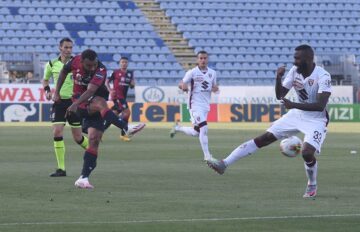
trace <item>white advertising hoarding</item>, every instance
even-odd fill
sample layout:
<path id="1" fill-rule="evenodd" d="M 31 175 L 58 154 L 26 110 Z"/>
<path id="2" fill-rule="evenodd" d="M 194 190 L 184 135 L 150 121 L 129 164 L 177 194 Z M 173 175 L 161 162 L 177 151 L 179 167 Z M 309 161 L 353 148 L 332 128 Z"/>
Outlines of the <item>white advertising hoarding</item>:
<path id="1" fill-rule="evenodd" d="M 247 104 L 277 104 L 280 102 L 276 99 L 274 86 L 220 86 L 220 93 L 212 95 L 212 103 Z M 148 102 L 179 103 L 186 103 L 187 101 L 188 95 L 179 90 L 177 86 L 135 86 L 135 102 Z M 329 104 L 353 104 L 353 86 L 332 86 L 332 94 L 329 101 Z M 295 91 L 291 90 L 287 97 L 292 100 L 296 99 Z"/>

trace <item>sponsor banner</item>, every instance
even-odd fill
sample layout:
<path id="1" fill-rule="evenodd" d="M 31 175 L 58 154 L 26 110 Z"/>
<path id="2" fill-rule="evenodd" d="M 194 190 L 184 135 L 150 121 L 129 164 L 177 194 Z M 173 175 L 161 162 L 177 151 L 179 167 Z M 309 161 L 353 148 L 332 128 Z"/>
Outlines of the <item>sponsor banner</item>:
<path id="1" fill-rule="evenodd" d="M 40 115 L 39 104 L 31 103 L 2 103 L 4 104 L 0 104 L 1 115 L 0 116 L 0 121 L 9 122 L 19 122 L 32 121 L 32 122 L 41 120 L 40 119 Z"/>
<path id="2" fill-rule="evenodd" d="M 227 104 L 279 104 L 279 102 L 276 98 L 274 88 L 274 86 L 220 86 L 220 92 L 217 94 L 212 94 L 211 103 Z M 180 90 L 179 90 L 177 86 L 135 86 L 135 102 L 166 103 L 187 103 L 188 95 Z M 332 94 L 329 100 L 329 104 L 353 104 L 353 86 L 332 86 Z M 296 93 L 292 88 L 287 97 L 292 101 L 296 100 Z"/>
<path id="3" fill-rule="evenodd" d="M 329 115 L 330 119 L 330 122 L 335 121 L 342 122 L 346 122 L 350 121 L 355 122 L 360 122 L 360 105 L 347 105 L 344 104 L 340 105 L 329 105 L 328 110 Z"/>
<path id="4" fill-rule="evenodd" d="M 273 86 L 220 86 L 220 92 L 212 95 L 211 103 L 228 104 L 280 104 L 276 99 Z M 0 84 L 0 103 L 31 103 L 50 102 L 45 99 L 45 92 L 41 84 Z M 184 93 L 175 86 L 135 86 L 135 102 L 142 103 L 148 102 L 151 103 L 165 103 L 178 104 L 187 103 L 188 94 Z M 332 88 L 333 92 L 329 100 L 329 104 L 353 104 L 353 86 L 333 86 Z M 296 99 L 294 91 L 290 91 L 288 98 L 292 100 Z"/>
<path id="5" fill-rule="evenodd" d="M 220 104 L 219 107 L 223 110 L 221 114 L 225 114 L 219 120 L 219 122 L 272 122 L 280 118 L 284 114 L 286 113 L 286 108 L 282 105 L 275 105 L 255 104 L 251 105 L 245 104 Z"/>
<path id="6" fill-rule="evenodd" d="M 208 116 L 208 122 L 272 122 L 280 118 L 286 111 L 283 105 L 275 104 L 211 104 Z M 185 122 L 190 122 L 190 116 L 186 104 L 147 103 L 129 103 L 129 107 L 131 111 L 130 121 L 135 122 L 174 122 L 178 120 Z M 21 122 L 50 121 L 50 115 L 52 104 L 46 103 L 0 103 L 0 121 L 7 122 Z M 328 111 L 330 117 L 330 121 L 335 122 L 360 122 L 360 105 L 338 104 L 329 104 Z M 113 103 L 109 102 L 109 107 Z"/>
<path id="7" fill-rule="evenodd" d="M 131 111 L 130 121 L 137 122 L 141 121 L 142 122 L 174 122 L 180 120 L 181 120 L 180 110 L 180 106 L 176 104 L 156 103 L 158 104 L 146 103 L 129 103 L 129 107 Z"/>
<path id="8" fill-rule="evenodd" d="M 46 100 L 45 96 L 45 92 L 41 84 L 0 84 L 0 102 L 3 103 L 15 103 L 13 102 L 22 103 L 28 103 L 35 102 L 33 103 L 46 102 L 51 102 Z M 54 91 L 54 89 L 51 90 Z"/>

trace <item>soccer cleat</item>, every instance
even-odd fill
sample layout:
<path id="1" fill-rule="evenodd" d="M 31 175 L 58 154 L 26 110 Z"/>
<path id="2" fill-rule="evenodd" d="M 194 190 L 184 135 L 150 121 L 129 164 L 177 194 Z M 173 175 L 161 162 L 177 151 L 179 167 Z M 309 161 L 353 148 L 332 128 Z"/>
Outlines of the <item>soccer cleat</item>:
<path id="1" fill-rule="evenodd" d="M 180 126 L 179 125 L 179 121 L 180 120 L 176 121 L 170 132 L 170 138 L 173 138 L 175 136 L 176 132 L 176 127 Z"/>
<path id="2" fill-rule="evenodd" d="M 50 177 L 62 177 L 66 176 L 66 171 L 61 169 L 57 169 L 54 173 L 50 174 Z"/>
<path id="3" fill-rule="evenodd" d="M 303 196 L 303 198 L 314 198 L 316 196 L 317 192 L 317 185 L 307 185 L 307 187 Z"/>
<path id="4" fill-rule="evenodd" d="M 126 132 L 126 135 L 130 138 L 143 129 L 146 125 L 147 124 L 141 123 L 138 124 L 134 126 L 130 126 L 129 124 L 128 129 Z"/>
<path id="5" fill-rule="evenodd" d="M 86 177 L 87 178 L 82 178 L 82 176 L 80 176 L 78 180 L 75 181 L 75 185 L 77 188 L 86 189 L 93 189 L 94 187 L 94 186 L 90 184 L 88 178 Z"/>
<path id="6" fill-rule="evenodd" d="M 131 140 L 126 134 L 124 135 L 120 135 L 120 140 L 124 141 L 125 142 L 130 142 Z"/>
<path id="7" fill-rule="evenodd" d="M 214 170 L 219 174 L 221 175 L 224 174 L 226 167 L 226 166 L 223 160 L 218 160 L 214 158 L 213 158 L 209 160 L 206 160 L 207 165 Z"/>

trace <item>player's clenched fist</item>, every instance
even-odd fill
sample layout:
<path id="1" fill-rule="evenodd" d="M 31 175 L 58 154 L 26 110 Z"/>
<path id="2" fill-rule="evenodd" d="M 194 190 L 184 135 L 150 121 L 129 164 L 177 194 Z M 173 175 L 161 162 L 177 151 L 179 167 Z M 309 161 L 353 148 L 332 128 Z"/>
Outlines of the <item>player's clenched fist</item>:
<path id="1" fill-rule="evenodd" d="M 276 77 L 279 78 L 283 77 L 285 73 L 285 66 L 282 66 L 277 69 L 277 73 Z"/>

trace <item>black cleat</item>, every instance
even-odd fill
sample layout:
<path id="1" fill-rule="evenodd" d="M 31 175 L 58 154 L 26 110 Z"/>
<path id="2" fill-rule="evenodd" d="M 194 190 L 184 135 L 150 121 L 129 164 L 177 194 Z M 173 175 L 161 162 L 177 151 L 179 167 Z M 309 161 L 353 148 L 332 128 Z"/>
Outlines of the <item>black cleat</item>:
<path id="1" fill-rule="evenodd" d="M 61 169 L 57 169 L 54 173 L 50 174 L 50 177 L 61 177 L 66 176 L 66 171 L 65 171 Z"/>

